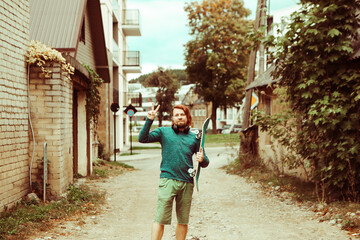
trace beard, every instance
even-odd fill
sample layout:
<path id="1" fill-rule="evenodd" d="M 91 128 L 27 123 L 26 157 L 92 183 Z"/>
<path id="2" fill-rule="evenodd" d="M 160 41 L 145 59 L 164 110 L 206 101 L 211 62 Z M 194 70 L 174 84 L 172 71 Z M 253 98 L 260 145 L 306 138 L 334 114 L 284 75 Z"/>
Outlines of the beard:
<path id="1" fill-rule="evenodd" d="M 184 121 L 179 121 L 181 122 L 177 122 L 176 125 L 179 127 L 186 127 L 186 122 Z"/>

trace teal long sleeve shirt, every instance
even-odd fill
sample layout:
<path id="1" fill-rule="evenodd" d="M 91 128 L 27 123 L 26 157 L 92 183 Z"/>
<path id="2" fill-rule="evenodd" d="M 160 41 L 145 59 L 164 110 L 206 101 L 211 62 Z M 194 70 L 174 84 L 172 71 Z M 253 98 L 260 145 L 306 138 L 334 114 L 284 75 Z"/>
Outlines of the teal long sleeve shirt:
<path id="1" fill-rule="evenodd" d="M 195 134 L 191 132 L 185 133 L 183 132 L 175 133 L 171 127 L 160 127 L 150 132 L 150 128 L 153 122 L 151 119 L 147 119 L 139 134 L 139 142 L 144 143 L 160 142 L 162 149 L 162 159 L 160 167 L 161 173 L 159 178 L 166 178 L 173 179 L 185 182 L 193 183 L 193 177 L 190 176 L 188 169 L 194 167 L 193 164 L 192 156 L 199 151 L 200 139 L 197 139 Z M 209 165 L 209 160 L 204 151 L 204 160 L 199 165 L 204 168 Z"/>

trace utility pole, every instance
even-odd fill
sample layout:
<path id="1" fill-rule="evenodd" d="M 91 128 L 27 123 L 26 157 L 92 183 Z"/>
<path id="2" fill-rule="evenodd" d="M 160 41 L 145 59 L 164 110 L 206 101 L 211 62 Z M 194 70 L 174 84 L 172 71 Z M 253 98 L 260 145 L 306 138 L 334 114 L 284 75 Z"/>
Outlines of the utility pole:
<path id="1" fill-rule="evenodd" d="M 266 24 L 266 0 L 258 0 L 257 7 L 254 29 L 256 31 L 262 26 Z M 251 89 L 246 92 L 245 97 L 245 103 L 243 116 L 242 129 L 245 130 L 249 127 L 250 113 L 252 90 L 253 89 Z M 254 81 L 255 75 L 256 56 L 258 49 L 259 48 L 256 48 L 251 50 L 249 62 L 248 72 L 247 85 Z M 264 47 L 261 43 L 261 46 L 259 46 L 260 55 L 259 68 L 259 74 L 263 74 L 264 70 Z"/>
<path id="2" fill-rule="evenodd" d="M 251 162 L 257 158 L 258 154 L 258 145 L 257 141 L 258 137 L 258 128 L 256 127 L 249 128 L 252 93 L 253 89 L 249 89 L 245 94 L 245 101 L 243 114 L 242 129 L 240 136 L 241 141 L 240 144 L 240 152 L 244 157 L 243 167 L 246 167 L 251 164 Z M 264 46 L 259 46 L 251 50 L 249 62 L 247 84 L 248 85 L 254 81 L 255 75 L 256 56 L 258 49 L 260 54 L 259 65 L 259 74 L 264 74 Z M 255 31 L 258 31 L 258 29 L 266 24 L 266 0 L 258 0 L 256 16 L 254 28 Z"/>

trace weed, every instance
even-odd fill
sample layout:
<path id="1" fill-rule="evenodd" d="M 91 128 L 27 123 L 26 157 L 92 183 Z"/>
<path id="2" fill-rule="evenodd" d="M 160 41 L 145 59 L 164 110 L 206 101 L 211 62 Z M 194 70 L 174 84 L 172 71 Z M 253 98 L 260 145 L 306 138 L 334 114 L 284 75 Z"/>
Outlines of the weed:
<path id="1" fill-rule="evenodd" d="M 121 174 L 126 170 L 132 170 L 135 168 L 134 167 L 124 163 L 119 162 L 107 161 L 100 159 L 96 159 L 93 163 L 94 166 L 92 176 L 91 174 L 90 179 L 98 179 L 107 178 L 107 177 L 116 175 Z"/>
<path id="2" fill-rule="evenodd" d="M 111 153 L 105 150 L 105 146 L 104 143 L 100 142 L 99 141 L 98 150 L 98 155 L 100 159 L 105 159 L 103 160 L 109 161 L 110 159 Z"/>
<path id="3" fill-rule="evenodd" d="M 93 171 L 93 177 L 96 178 L 104 178 L 108 177 L 108 170 L 106 169 L 96 169 L 96 167 Z"/>
<path id="4" fill-rule="evenodd" d="M 134 169 L 134 167 L 125 163 L 117 162 L 108 162 L 107 164 L 111 166 L 116 166 L 129 169 Z"/>
<path id="5" fill-rule="evenodd" d="M 28 203 L 23 201 L 15 206 L 14 208 L 3 211 L 0 215 L 0 239 L 4 239 L 10 236 L 15 235 L 17 239 L 29 232 L 32 227 L 42 228 L 47 229 L 51 224 L 50 219 L 62 219 L 77 212 L 89 212 L 90 210 L 94 210 L 97 204 L 103 203 L 105 194 L 97 192 L 93 192 L 88 188 L 84 186 L 78 187 L 70 186 L 67 193 L 67 197 L 63 198 L 58 201 L 53 201 L 47 204 L 43 203 L 37 205 L 32 202 Z"/>

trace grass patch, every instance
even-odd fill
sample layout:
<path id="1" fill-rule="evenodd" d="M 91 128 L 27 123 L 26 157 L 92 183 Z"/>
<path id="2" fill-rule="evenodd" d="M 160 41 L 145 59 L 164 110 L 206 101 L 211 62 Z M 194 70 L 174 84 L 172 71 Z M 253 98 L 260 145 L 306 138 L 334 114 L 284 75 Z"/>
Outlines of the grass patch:
<path id="1" fill-rule="evenodd" d="M 58 201 L 53 201 L 49 203 L 38 203 L 34 201 L 28 202 L 24 201 L 18 204 L 13 209 L 3 211 L 0 215 L 0 239 L 26 239 L 26 236 L 32 233 L 31 231 L 47 231 L 53 224 L 54 220 L 67 218 L 72 215 L 79 213 L 89 213 L 95 211 L 98 205 L 104 202 L 104 198 L 105 194 L 98 191 L 91 191 L 88 187 L 84 186 L 77 187 L 72 185 L 68 189 L 66 197 L 63 198 Z"/>
<path id="2" fill-rule="evenodd" d="M 137 155 L 141 153 L 132 152 L 132 155 L 129 151 L 129 153 L 124 153 L 120 154 L 120 156 L 124 156 Z"/>
<path id="3" fill-rule="evenodd" d="M 240 141 L 239 134 L 235 133 L 231 134 L 206 134 L 205 140 L 206 142 L 206 144 L 217 143 L 240 143 Z"/>
<path id="4" fill-rule="evenodd" d="M 159 146 L 133 146 L 132 149 L 135 150 L 139 150 L 154 149 L 161 149 L 160 143 Z"/>
<path id="5" fill-rule="evenodd" d="M 130 165 L 124 163 L 111 161 L 107 161 L 100 159 L 96 159 L 93 163 L 93 171 L 92 175 L 88 178 L 93 179 L 98 179 L 107 178 L 110 176 L 115 176 L 124 173 L 124 171 L 129 171 L 134 170 L 134 167 Z"/>

